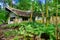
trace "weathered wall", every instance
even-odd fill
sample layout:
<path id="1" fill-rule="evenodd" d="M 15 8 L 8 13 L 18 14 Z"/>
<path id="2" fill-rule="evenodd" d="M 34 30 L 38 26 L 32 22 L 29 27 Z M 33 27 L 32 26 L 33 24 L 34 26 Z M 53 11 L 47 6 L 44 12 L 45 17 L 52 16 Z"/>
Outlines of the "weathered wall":
<path id="1" fill-rule="evenodd" d="M 50 17 L 50 21 L 49 19 L 50 23 L 51 23 L 55 24 L 56 22 L 56 16 L 54 16 Z M 38 22 L 41 22 L 42 24 L 43 20 L 40 16 L 40 18 L 35 20 Z M 57 19 L 57 23 L 60 23 L 60 17 L 58 15 Z M 46 16 L 44 19 L 44 23 L 46 23 Z"/>

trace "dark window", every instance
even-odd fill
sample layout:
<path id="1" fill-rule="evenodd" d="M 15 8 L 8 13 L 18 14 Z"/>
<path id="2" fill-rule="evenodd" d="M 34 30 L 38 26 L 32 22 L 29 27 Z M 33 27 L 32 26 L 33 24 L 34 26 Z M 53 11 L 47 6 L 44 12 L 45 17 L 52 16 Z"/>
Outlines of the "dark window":
<path id="1" fill-rule="evenodd" d="M 12 21 L 16 18 L 14 17 L 12 17 L 11 16 L 10 21 Z"/>
<path id="2" fill-rule="evenodd" d="M 23 22 L 24 21 L 28 20 L 28 17 L 22 17 Z"/>

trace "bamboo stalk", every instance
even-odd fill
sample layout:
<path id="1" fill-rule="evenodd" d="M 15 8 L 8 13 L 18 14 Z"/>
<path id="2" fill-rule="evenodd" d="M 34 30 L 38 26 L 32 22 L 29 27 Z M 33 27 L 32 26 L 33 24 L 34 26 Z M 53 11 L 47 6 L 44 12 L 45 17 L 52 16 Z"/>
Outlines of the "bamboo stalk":
<path id="1" fill-rule="evenodd" d="M 43 20 L 42 18 L 44 24 L 44 12 L 42 12 L 42 16 Z"/>
<path id="2" fill-rule="evenodd" d="M 31 12 L 30 21 L 32 21 L 32 16 L 33 16 Z"/>
<path id="3" fill-rule="evenodd" d="M 57 32 L 58 28 L 58 19 L 57 21 L 58 13 L 58 5 L 57 7 L 58 3 L 58 0 L 57 0 L 56 11 L 56 40 L 58 40 L 58 30 Z"/>
<path id="4" fill-rule="evenodd" d="M 43 4 L 41 5 L 42 11 L 42 17 L 43 19 L 42 18 L 43 22 L 42 22 L 44 25 L 44 5 Z"/>
<path id="5" fill-rule="evenodd" d="M 33 13 L 33 3 L 32 1 L 31 12 L 32 10 L 30 17 L 30 21 L 32 21 Z"/>
<path id="6" fill-rule="evenodd" d="M 8 0 L 10 1 L 10 6 L 13 7 L 12 2 L 12 0 Z"/>
<path id="7" fill-rule="evenodd" d="M 48 0 L 44 1 L 46 2 L 46 22 L 48 26 Z"/>
<path id="8" fill-rule="evenodd" d="M 57 29 L 58 31 L 58 27 L 57 24 L 58 26 L 57 14 L 56 12 L 56 36 L 57 34 L 56 38 L 57 36 L 56 40 L 58 39 L 58 34 Z"/>

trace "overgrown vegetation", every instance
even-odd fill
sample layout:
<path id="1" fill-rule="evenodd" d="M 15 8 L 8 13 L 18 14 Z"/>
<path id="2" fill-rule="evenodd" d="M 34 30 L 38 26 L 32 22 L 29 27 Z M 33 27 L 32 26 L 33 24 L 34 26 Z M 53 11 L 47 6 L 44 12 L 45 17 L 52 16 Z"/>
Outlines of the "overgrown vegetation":
<path id="1" fill-rule="evenodd" d="M 7 20 L 7 14 L 8 14 L 5 10 L 1 10 L 0 8 L 0 24 L 2 24 L 6 22 Z"/>
<path id="2" fill-rule="evenodd" d="M 23 35 L 23 36 L 27 36 L 28 35 L 28 36 L 33 36 L 35 35 L 38 36 L 41 35 L 42 33 L 48 33 L 51 36 L 52 39 L 55 39 L 55 34 L 54 33 L 55 33 L 55 26 L 53 24 L 48 24 L 48 26 L 46 26 L 45 24 L 41 24 L 36 22 L 27 22 L 25 23 L 24 22 L 19 24 L 10 24 L 10 25 L 8 25 L 8 28 L 13 28 L 14 30 L 11 30 L 4 33 L 7 38 L 9 36 Z M 16 28 L 16 27 L 18 27 Z M 19 28 L 17 29 L 17 28 Z"/>

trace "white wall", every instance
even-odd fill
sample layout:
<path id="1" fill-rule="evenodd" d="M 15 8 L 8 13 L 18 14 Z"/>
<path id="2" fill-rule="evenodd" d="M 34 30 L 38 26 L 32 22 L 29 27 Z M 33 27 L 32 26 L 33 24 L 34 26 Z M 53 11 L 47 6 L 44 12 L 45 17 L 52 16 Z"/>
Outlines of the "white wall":
<path id="1" fill-rule="evenodd" d="M 14 21 L 10 21 L 11 16 L 12 17 L 16 17 L 17 16 L 13 13 L 10 13 L 9 15 L 8 24 L 10 24 L 14 23 Z"/>
<path id="2" fill-rule="evenodd" d="M 10 13 L 10 17 L 15 17 L 17 16 L 13 13 Z"/>
<path id="3" fill-rule="evenodd" d="M 42 20 L 42 17 L 40 17 L 36 16 L 35 20 Z"/>

